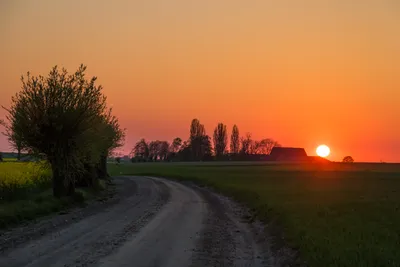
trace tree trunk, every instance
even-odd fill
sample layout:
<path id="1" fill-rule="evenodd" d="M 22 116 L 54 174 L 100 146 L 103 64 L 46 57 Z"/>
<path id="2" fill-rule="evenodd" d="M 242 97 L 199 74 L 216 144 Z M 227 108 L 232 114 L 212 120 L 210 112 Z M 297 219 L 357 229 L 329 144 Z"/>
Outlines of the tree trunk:
<path id="1" fill-rule="evenodd" d="M 51 163 L 53 178 L 52 176 L 53 184 L 53 193 L 54 197 L 60 198 L 66 196 L 68 192 L 64 182 L 64 178 L 60 171 L 58 166 L 54 163 Z"/>
<path id="2" fill-rule="evenodd" d="M 99 162 L 97 165 L 97 175 L 99 179 L 103 179 L 104 180 L 108 179 L 109 176 L 107 172 L 107 153 L 101 155 Z"/>
<path id="3" fill-rule="evenodd" d="M 71 181 L 70 181 L 67 186 L 67 196 L 72 196 L 75 192 L 75 186 L 73 182 Z"/>
<path id="4" fill-rule="evenodd" d="M 71 196 L 75 191 L 75 187 L 73 181 L 66 181 L 64 173 L 61 171 L 64 166 L 61 164 L 57 164 L 59 163 L 55 160 L 51 160 L 53 161 L 50 161 L 52 172 L 53 192 L 53 196 L 57 198 L 59 198 L 67 196 Z"/>
<path id="5" fill-rule="evenodd" d="M 20 161 L 21 159 L 21 150 L 22 149 L 18 148 L 17 155 L 17 160 Z"/>
<path id="6" fill-rule="evenodd" d="M 85 168 L 86 174 L 87 177 L 85 177 L 87 181 L 87 185 L 90 187 L 92 187 L 96 185 L 96 181 L 98 177 L 97 176 L 97 168 L 91 164 L 85 164 Z"/>

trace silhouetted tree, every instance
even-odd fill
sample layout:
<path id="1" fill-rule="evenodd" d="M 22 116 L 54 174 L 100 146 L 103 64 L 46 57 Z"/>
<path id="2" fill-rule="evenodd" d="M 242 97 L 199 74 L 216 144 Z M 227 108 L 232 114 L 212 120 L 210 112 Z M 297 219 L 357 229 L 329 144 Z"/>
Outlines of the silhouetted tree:
<path id="1" fill-rule="evenodd" d="M 242 137 L 241 140 L 241 149 L 240 153 L 246 155 L 247 155 L 251 154 L 254 149 L 253 141 L 251 137 L 251 133 L 246 133 L 245 137 Z"/>
<path id="2" fill-rule="evenodd" d="M 213 137 L 214 147 L 215 154 L 217 158 L 219 158 L 223 155 L 225 154 L 227 145 L 227 139 L 228 139 L 226 127 L 227 126 L 222 123 L 218 123 L 214 131 Z"/>
<path id="3" fill-rule="evenodd" d="M 170 152 L 169 147 L 170 149 L 170 144 L 166 141 L 161 141 L 159 144 L 159 156 L 160 160 L 164 160 L 163 161 L 167 160 L 167 158 Z"/>
<path id="4" fill-rule="evenodd" d="M 260 154 L 269 155 L 274 147 L 279 147 L 280 145 L 280 144 L 272 139 L 266 138 L 268 139 L 264 139 L 255 142 L 255 154 Z"/>
<path id="5" fill-rule="evenodd" d="M 85 74 L 86 67 L 82 65 L 74 74 L 69 75 L 64 68 L 61 72 L 55 66 L 46 78 L 42 76 L 34 77 L 28 73 L 26 77 L 22 77 L 22 90 L 13 97 L 11 107 L 7 109 L 9 125 L 15 135 L 22 140 L 24 146 L 36 153 L 44 154 L 51 166 L 53 182 L 53 196 L 60 197 L 74 193 L 76 177 L 86 170 L 83 162 L 99 162 L 100 155 L 104 151 L 103 136 L 110 133 L 104 131 L 103 117 L 107 114 L 105 97 L 102 93 L 102 86 L 95 86 L 96 76 L 87 81 Z"/>
<path id="6" fill-rule="evenodd" d="M 347 156 L 343 158 L 343 162 L 346 163 L 354 163 L 354 159 L 350 156 Z"/>
<path id="7" fill-rule="evenodd" d="M 230 144 L 230 153 L 237 154 L 240 152 L 240 141 L 239 130 L 237 126 L 238 125 L 234 125 L 232 129 Z"/>
<path id="8" fill-rule="evenodd" d="M 5 121 L 1 120 L 0 121 L 0 125 L 4 127 L 5 129 L 5 131 L 1 133 L 7 138 L 7 139 L 13 151 L 17 151 L 17 160 L 19 161 L 21 158 L 21 153 L 23 149 L 23 141 L 21 137 L 22 136 L 19 136 L 17 131 L 15 131 L 12 129 L 12 125 L 8 125 Z"/>
<path id="9" fill-rule="evenodd" d="M 182 145 L 182 139 L 178 137 L 174 139 L 171 145 L 171 152 L 173 153 L 177 153 L 180 149 Z"/>
<path id="10" fill-rule="evenodd" d="M 3 160 L 3 156 L 1 152 L 0 153 L 0 162 L 4 161 Z"/>
<path id="11" fill-rule="evenodd" d="M 212 147 L 211 139 L 210 136 L 206 135 L 202 135 L 204 136 L 199 137 L 200 143 L 200 158 L 197 160 L 204 160 L 209 161 L 213 159 L 212 152 L 213 152 Z"/>
<path id="12" fill-rule="evenodd" d="M 174 138 L 169 148 L 168 156 L 167 157 L 168 160 L 176 160 L 180 157 L 178 156 L 182 146 L 182 139 L 178 137 L 177 137 L 175 138 Z"/>
<path id="13" fill-rule="evenodd" d="M 195 160 L 202 160 L 206 152 L 209 148 L 208 146 L 209 138 L 206 134 L 205 131 L 204 125 L 200 123 L 198 119 L 193 119 L 190 128 L 190 146 L 192 154 L 192 159 Z"/>
<path id="14" fill-rule="evenodd" d="M 149 159 L 152 161 L 157 161 L 158 157 L 160 153 L 160 141 L 156 140 L 157 141 L 152 141 L 150 142 L 148 148 L 149 146 Z"/>
<path id="15" fill-rule="evenodd" d="M 190 140 L 191 140 L 199 136 L 204 136 L 205 134 L 205 130 L 204 125 L 201 124 L 199 120 L 195 118 L 195 119 L 192 120 L 190 128 Z"/>
<path id="16" fill-rule="evenodd" d="M 258 154 L 257 153 L 257 150 L 260 145 L 260 142 L 258 142 L 254 140 L 251 139 L 249 142 L 250 146 L 249 144 L 249 150 L 247 154 L 254 155 Z"/>
<path id="17" fill-rule="evenodd" d="M 132 154 L 136 157 L 138 158 L 145 159 L 147 160 L 149 157 L 149 146 L 145 139 L 142 138 L 142 139 L 137 142 L 131 153 Z"/>
<path id="18" fill-rule="evenodd" d="M 192 151 L 190 143 L 190 141 L 184 141 L 181 146 L 179 152 L 178 151 L 177 155 L 179 159 L 179 160 L 184 161 L 189 161 L 193 160 L 192 157 Z"/>
<path id="19" fill-rule="evenodd" d="M 262 146 L 261 141 L 252 141 L 251 147 L 250 151 L 251 149 L 251 154 L 262 154 Z"/>

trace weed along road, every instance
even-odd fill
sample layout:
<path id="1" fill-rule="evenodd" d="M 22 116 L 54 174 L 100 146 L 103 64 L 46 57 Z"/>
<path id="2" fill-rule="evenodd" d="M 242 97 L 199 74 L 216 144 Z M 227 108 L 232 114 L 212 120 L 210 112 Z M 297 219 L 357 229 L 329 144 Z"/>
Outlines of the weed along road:
<path id="1" fill-rule="evenodd" d="M 262 237 L 262 226 L 257 227 L 243 220 L 246 211 L 230 200 L 204 189 L 167 180 L 148 177 L 119 177 L 115 179 L 118 199 L 105 204 L 93 204 L 79 210 L 46 218 L 37 222 L 3 232 L 0 247 L 0 267 L 87 266 L 113 267 L 122 266 L 148 267 L 225 266 L 271 266 L 271 261 Z"/>

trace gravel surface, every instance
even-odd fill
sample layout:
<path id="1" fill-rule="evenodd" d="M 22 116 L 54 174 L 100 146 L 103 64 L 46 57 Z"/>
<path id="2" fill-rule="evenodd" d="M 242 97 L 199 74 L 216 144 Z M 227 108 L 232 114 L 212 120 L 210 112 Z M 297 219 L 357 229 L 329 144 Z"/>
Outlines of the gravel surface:
<path id="1" fill-rule="evenodd" d="M 250 223 L 244 219 L 249 217 L 249 211 L 227 198 L 216 194 L 207 189 L 188 184 L 183 184 L 163 179 L 147 177 L 119 177 L 115 179 L 116 193 L 114 197 L 102 202 L 93 203 L 84 208 L 74 210 L 67 214 L 54 216 L 20 227 L 0 233 L 0 267 L 89 266 L 109 267 L 113 266 L 162 267 L 241 266 L 283 266 L 287 264 L 279 264 L 272 255 L 265 233 L 263 225 L 255 221 Z"/>

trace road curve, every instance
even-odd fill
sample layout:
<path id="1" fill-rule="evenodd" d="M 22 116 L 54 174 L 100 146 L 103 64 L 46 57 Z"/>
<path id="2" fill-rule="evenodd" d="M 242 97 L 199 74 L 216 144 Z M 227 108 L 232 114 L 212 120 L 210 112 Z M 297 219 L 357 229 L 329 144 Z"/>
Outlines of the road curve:
<path id="1" fill-rule="evenodd" d="M 135 190 L 129 196 L 97 213 L 91 215 L 17 245 L 12 248 L 1 248 L 0 261 L 0 267 L 89 266 L 110 267 L 119 266 L 154 267 L 231 266 L 268 266 L 265 253 L 257 241 L 251 229 L 235 214 L 227 201 L 216 195 L 205 190 L 163 179 L 147 177 L 120 177 L 115 180 L 123 186 L 126 181 L 135 182 Z"/>

